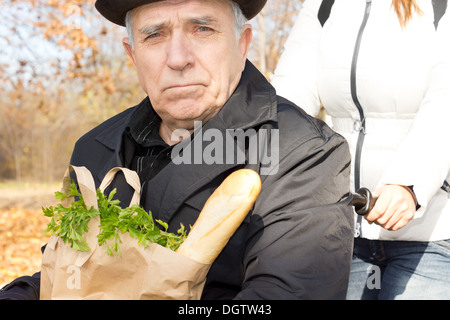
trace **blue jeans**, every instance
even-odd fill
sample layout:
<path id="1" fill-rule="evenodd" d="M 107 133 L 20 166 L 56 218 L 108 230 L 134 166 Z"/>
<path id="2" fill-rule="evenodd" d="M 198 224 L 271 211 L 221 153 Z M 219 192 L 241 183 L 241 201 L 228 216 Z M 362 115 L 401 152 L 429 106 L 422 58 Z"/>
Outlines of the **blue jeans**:
<path id="1" fill-rule="evenodd" d="M 347 299 L 352 300 L 359 299 L 370 300 L 417 299 L 450 300 L 450 240 L 446 240 L 431 242 L 387 241 L 371 240 L 356 238 L 353 259 L 348 288 Z"/>

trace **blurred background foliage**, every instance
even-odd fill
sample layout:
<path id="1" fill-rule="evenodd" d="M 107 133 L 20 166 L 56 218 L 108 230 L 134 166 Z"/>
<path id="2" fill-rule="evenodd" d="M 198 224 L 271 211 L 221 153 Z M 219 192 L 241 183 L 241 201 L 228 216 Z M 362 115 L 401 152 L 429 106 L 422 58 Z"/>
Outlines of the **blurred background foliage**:
<path id="1" fill-rule="evenodd" d="M 94 7 L 94 0 L 81 1 L 35 0 L 0 0 L 0 115 L 0 181 L 30 181 L 47 183 L 60 180 L 69 161 L 74 143 L 82 134 L 113 115 L 140 102 L 145 96 L 138 83 L 134 69 L 122 46 L 121 40 L 125 33 L 124 28 L 116 26 L 101 17 Z M 251 21 L 254 29 L 254 37 L 249 58 L 268 78 L 273 72 L 288 34 L 301 7 L 302 0 L 268 0 L 265 9 Z"/>

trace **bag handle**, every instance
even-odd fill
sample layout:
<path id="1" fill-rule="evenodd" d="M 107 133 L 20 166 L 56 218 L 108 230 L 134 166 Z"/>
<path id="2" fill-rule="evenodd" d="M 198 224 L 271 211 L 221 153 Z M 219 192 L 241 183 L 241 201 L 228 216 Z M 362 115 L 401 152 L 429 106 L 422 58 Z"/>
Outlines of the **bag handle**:
<path id="1" fill-rule="evenodd" d="M 63 185 L 61 191 L 62 192 L 67 194 L 72 181 L 69 173 L 74 172 L 76 176 L 80 192 L 82 195 L 85 203 L 87 207 L 94 207 L 94 209 L 98 209 L 97 197 L 96 192 L 95 183 L 93 178 L 89 170 L 85 167 L 81 167 L 69 165 L 64 175 L 63 180 Z M 67 206 L 74 200 L 72 196 L 61 200 L 62 205 Z"/>
<path id="2" fill-rule="evenodd" d="M 89 170 L 85 167 L 81 167 L 70 165 L 67 168 L 63 177 L 63 184 L 61 188 L 61 193 L 67 194 L 71 185 L 72 181 L 70 174 L 74 171 L 77 181 L 80 192 L 82 195 L 85 203 L 88 208 L 93 207 L 98 211 L 98 205 L 95 184 L 94 180 Z M 52 236 L 47 243 L 47 247 L 54 250 L 58 241 L 58 237 L 54 237 Z M 74 200 L 74 196 L 68 197 L 61 200 L 61 204 L 66 207 L 69 207 Z"/>
<path id="3" fill-rule="evenodd" d="M 88 207 L 92 206 L 98 210 L 98 205 L 94 179 L 88 169 L 84 167 L 79 167 L 70 165 L 63 179 L 63 191 L 67 192 L 71 183 L 70 172 L 74 171 L 76 175 L 79 188 L 85 203 Z M 140 180 L 136 172 L 130 170 L 125 168 L 121 168 L 117 167 L 110 170 L 105 176 L 99 188 L 103 192 L 110 184 L 118 172 L 123 172 L 127 183 L 135 190 L 130 205 L 139 204 L 140 194 Z M 87 235 L 92 239 L 85 239 L 90 243 L 96 243 L 96 246 L 91 248 L 90 252 L 78 252 L 78 253 L 75 263 L 76 266 L 81 268 L 89 259 L 98 246 L 96 239 L 97 232 L 91 232 Z M 95 228 L 99 228 L 98 222 L 93 222 L 95 223 L 89 227 Z M 73 201 L 73 197 L 62 200 L 70 202 Z M 97 216 L 94 220 L 99 218 Z"/>
<path id="4" fill-rule="evenodd" d="M 140 194 L 141 188 L 140 181 L 139 177 L 136 172 L 126 168 L 116 167 L 108 172 L 105 176 L 100 186 L 100 190 L 103 192 L 111 183 L 115 177 L 118 172 L 122 172 L 124 175 L 127 183 L 134 189 L 134 193 L 129 205 L 130 206 L 137 204 L 138 205 L 140 201 Z"/>

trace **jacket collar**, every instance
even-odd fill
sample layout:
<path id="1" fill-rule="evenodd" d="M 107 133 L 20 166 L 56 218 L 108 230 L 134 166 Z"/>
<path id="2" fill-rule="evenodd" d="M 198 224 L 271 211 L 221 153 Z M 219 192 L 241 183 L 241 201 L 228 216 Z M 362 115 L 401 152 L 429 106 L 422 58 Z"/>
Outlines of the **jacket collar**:
<path id="1" fill-rule="evenodd" d="M 253 64 L 247 60 L 245 69 L 243 73 L 239 84 L 235 91 L 218 114 L 207 123 L 205 127 L 221 129 L 248 129 L 259 125 L 268 121 L 276 121 L 277 117 L 277 99 L 275 90 Z"/>

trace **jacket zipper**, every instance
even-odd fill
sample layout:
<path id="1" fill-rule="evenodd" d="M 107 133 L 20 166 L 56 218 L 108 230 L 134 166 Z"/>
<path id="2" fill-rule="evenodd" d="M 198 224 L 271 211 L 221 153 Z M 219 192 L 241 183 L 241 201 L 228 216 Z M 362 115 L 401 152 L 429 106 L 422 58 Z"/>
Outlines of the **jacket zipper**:
<path id="1" fill-rule="evenodd" d="M 353 55 L 351 70 L 350 85 L 351 83 L 351 93 L 352 99 L 358 110 L 360 118 L 359 121 L 355 121 L 354 125 L 354 129 L 359 132 L 355 154 L 354 176 L 355 182 L 355 190 L 358 190 L 361 186 L 361 178 L 360 174 L 361 164 L 361 157 L 365 134 L 365 118 L 364 111 L 357 96 L 356 77 L 356 72 L 358 59 L 362 37 L 368 20 L 370 15 L 372 0 L 366 0 L 365 14 L 358 33 Z M 355 237 L 359 237 L 361 227 L 362 217 L 358 216 L 357 222 L 355 226 Z"/>

